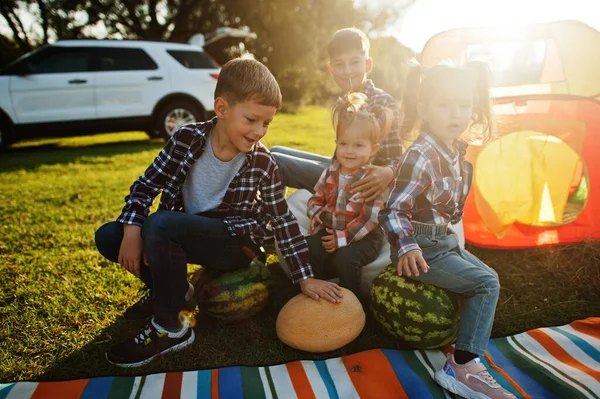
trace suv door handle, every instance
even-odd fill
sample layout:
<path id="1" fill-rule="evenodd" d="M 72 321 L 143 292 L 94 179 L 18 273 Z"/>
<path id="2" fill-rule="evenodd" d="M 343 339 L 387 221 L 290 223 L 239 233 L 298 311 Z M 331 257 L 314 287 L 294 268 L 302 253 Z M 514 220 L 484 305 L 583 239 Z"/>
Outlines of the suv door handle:
<path id="1" fill-rule="evenodd" d="M 75 79 L 67 81 L 69 82 L 67 83 L 71 84 L 83 84 L 87 83 L 87 80 L 81 79 Z"/>
<path id="2" fill-rule="evenodd" d="M 158 81 L 163 80 L 163 77 L 161 76 L 150 76 L 152 77 L 148 77 L 147 80 L 152 81 Z"/>

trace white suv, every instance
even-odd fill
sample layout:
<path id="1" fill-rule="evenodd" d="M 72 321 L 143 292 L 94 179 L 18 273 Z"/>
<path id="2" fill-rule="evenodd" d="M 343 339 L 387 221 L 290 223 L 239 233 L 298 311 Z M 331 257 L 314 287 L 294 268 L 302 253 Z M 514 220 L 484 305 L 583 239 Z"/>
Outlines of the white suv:
<path id="1" fill-rule="evenodd" d="M 45 46 L 22 57 L 0 72 L 0 148 L 5 148 L 11 143 L 26 137 L 74 135 L 134 130 L 144 130 L 152 137 L 170 137 L 180 124 L 203 120 L 209 117 L 213 110 L 213 99 L 219 68 L 201 48 L 195 45 L 166 42 L 115 40 L 67 40 Z"/>

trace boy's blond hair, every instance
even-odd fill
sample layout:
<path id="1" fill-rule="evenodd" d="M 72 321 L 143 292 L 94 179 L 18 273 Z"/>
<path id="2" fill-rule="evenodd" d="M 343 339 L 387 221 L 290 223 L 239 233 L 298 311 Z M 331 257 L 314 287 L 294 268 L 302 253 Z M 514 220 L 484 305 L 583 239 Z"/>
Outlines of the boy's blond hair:
<path id="1" fill-rule="evenodd" d="M 369 58 L 370 42 L 365 33 L 359 29 L 355 28 L 344 28 L 335 32 L 328 44 L 327 49 L 330 60 L 336 56 L 351 51 L 357 50 L 363 52 L 366 58 Z"/>
<path id="2" fill-rule="evenodd" d="M 275 78 L 266 66 L 259 62 L 253 59 L 243 58 L 237 58 L 227 62 L 222 68 L 219 74 L 214 96 L 224 98 L 232 105 L 247 101 L 253 101 L 262 105 L 270 106 L 280 109 L 282 105 L 282 97 L 280 88 Z"/>

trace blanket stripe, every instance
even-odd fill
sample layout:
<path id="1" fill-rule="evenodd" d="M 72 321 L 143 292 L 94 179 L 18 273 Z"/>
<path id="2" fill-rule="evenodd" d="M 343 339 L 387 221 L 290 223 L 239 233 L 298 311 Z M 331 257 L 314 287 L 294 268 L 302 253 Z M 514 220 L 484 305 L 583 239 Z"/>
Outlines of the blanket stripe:
<path id="1" fill-rule="evenodd" d="M 21 382 L 0 384 L 0 399 L 41 399 L 45 398 L 86 399 L 170 399 L 174 398 L 197 399 L 289 399 L 348 399 L 357 398 L 442 399 L 455 397 L 439 387 L 432 378 L 434 372 L 443 366 L 446 355 L 454 349 L 450 346 L 437 350 L 402 351 L 387 349 L 376 349 L 332 359 L 312 361 L 306 360 L 265 367 L 226 367 L 220 369 L 163 373 L 132 377 L 107 377 L 55 382 Z M 589 318 L 558 327 L 542 328 L 508 337 L 491 340 L 482 361 L 495 379 L 519 398 L 532 399 L 586 398 L 600 399 L 600 318 Z"/>
<path id="2" fill-rule="evenodd" d="M 329 397 L 328 391 L 326 386 L 320 375 L 319 371 L 314 363 L 310 361 L 302 361 L 301 363 L 306 375 L 313 393 L 316 399 L 325 399 Z"/>
<path id="3" fill-rule="evenodd" d="M 519 370 L 502 352 L 492 340 L 488 346 L 488 356 L 491 356 L 495 360 L 495 364 L 508 375 L 512 377 L 515 382 L 521 389 L 518 393 L 525 398 L 537 398 L 541 397 L 551 399 L 560 399 L 533 378 L 525 373 L 519 372 Z"/>
<path id="4" fill-rule="evenodd" d="M 570 340 L 576 345 L 584 352 L 598 363 L 600 363 L 600 351 L 596 349 L 593 345 L 586 341 L 582 338 L 574 331 L 574 333 L 570 333 L 568 329 L 554 327 L 550 329 L 563 335 Z"/>

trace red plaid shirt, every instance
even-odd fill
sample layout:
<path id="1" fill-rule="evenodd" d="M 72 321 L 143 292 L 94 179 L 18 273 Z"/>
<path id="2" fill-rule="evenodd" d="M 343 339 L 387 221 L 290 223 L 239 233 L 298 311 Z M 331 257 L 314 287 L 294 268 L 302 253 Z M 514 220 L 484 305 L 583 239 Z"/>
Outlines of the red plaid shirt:
<path id="1" fill-rule="evenodd" d="M 378 213 L 383 207 L 388 193 L 384 193 L 373 201 L 367 203 L 357 197 L 359 193 L 351 194 L 350 189 L 351 185 L 365 176 L 366 172 L 364 168 L 356 170 L 346 184 L 340 188 L 340 163 L 336 161 L 324 171 L 315 187 L 315 193 L 308 201 L 307 215 L 312 219 L 317 213 L 325 225 L 319 225 L 315 232 L 328 227 L 335 231 L 337 247 L 341 248 L 361 239 L 378 226 Z"/>
<path id="2" fill-rule="evenodd" d="M 215 211 L 223 216 L 223 220 L 232 236 L 240 236 L 249 235 L 257 245 L 261 245 L 267 235 L 267 225 L 270 221 L 280 250 L 291 267 L 293 281 L 297 282 L 313 276 L 309 261 L 309 256 L 307 244 L 299 229 L 296 219 L 288 208 L 280 181 L 279 172 L 274 160 L 266 147 L 259 141 L 246 156 L 246 160 L 230 184 L 222 202 Z M 142 225 L 156 196 L 162 192 L 158 210 L 183 211 L 182 187 L 185 179 L 193 164 L 202 154 L 209 135 L 218 119 L 214 118 L 208 122 L 182 126 L 173 136 L 148 168 L 130 187 L 130 194 L 125 197 L 125 205 L 117 221 L 124 224 Z"/>
<path id="3" fill-rule="evenodd" d="M 412 221 L 430 224 L 439 224 L 458 223 L 462 218 L 464 206 L 472 184 L 473 166 L 465 157 L 468 144 L 460 138 L 457 142 L 457 153 L 450 151 L 446 145 L 430 134 L 422 132 L 415 142 L 405 152 L 399 165 L 396 179 L 385 208 L 379 213 L 379 220 L 390 243 L 398 252 L 399 257 L 408 251 L 420 249 L 413 235 Z M 460 174 L 451 166 L 457 163 L 460 165 Z"/>

